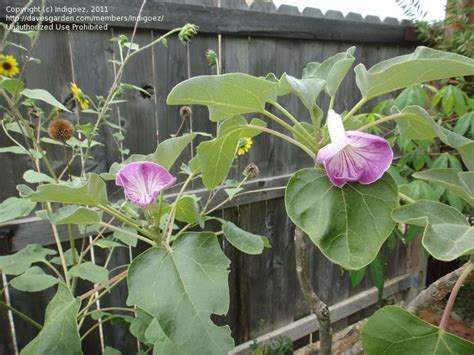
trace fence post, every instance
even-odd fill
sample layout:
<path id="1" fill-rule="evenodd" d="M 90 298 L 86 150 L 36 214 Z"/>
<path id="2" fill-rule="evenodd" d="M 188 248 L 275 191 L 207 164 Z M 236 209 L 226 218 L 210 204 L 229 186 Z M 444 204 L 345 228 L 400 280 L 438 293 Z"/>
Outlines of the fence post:
<path id="1" fill-rule="evenodd" d="M 409 304 L 426 285 L 427 256 L 421 244 L 421 236 L 409 242 L 408 248 L 407 267 L 407 271 L 412 277 L 413 283 L 408 290 L 408 292 L 405 298 L 405 304 Z"/>

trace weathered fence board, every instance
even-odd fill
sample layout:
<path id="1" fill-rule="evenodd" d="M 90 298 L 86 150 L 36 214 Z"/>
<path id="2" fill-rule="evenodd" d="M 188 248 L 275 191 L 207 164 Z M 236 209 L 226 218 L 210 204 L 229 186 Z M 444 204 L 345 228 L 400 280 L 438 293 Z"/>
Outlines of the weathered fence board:
<path id="1" fill-rule="evenodd" d="M 216 73 L 215 68 L 209 67 L 205 57 L 206 50 L 211 49 L 219 53 L 221 73 L 241 72 L 259 76 L 273 71 L 278 77 L 285 72 L 299 77 L 306 63 L 317 61 L 356 45 L 356 63 L 363 62 L 368 68 L 377 62 L 412 50 L 414 43 L 404 39 L 410 28 L 392 20 L 384 23 L 352 13 L 345 18 L 340 13 L 330 12 L 324 16 L 318 9 L 307 9 L 300 14 L 295 7 L 285 6 L 278 9 L 272 4 L 256 2 L 250 9 L 243 0 L 200 0 L 162 1 L 148 1 L 143 15 L 164 15 L 163 22 L 140 23 L 134 42 L 142 45 L 158 38 L 167 30 L 191 22 L 200 25 L 200 34 L 184 47 L 175 37 L 168 40 L 168 47 L 159 45 L 145 51 L 131 60 L 124 73 L 123 82 L 152 89 L 152 96 L 144 99 L 138 92 L 126 91 L 123 97 L 129 101 L 120 105 L 110 113 L 112 120 L 126 129 L 124 145 L 132 153 L 148 154 L 154 151 L 157 143 L 176 133 L 181 123 L 178 106 L 166 106 L 166 98 L 173 86 L 192 76 Z M 228 323 L 238 344 L 268 332 L 297 338 L 292 322 L 304 325 L 303 337 L 317 330 L 308 318 L 297 321 L 310 313 L 299 289 L 294 267 L 293 225 L 286 215 L 283 198 L 284 189 L 279 189 L 236 198 L 215 214 L 228 219 L 251 232 L 269 236 L 272 247 L 259 256 L 244 255 L 222 240 L 223 249 L 232 262 L 229 280 L 231 300 L 228 316 L 214 318 L 220 324 Z M 63 100 L 68 96 L 70 82 L 74 81 L 91 97 L 98 95 L 106 96 L 115 74 L 110 60 L 119 55 L 111 38 L 120 34 L 132 35 L 133 22 L 123 21 L 104 31 L 43 32 L 33 56 L 42 60 L 41 66 L 31 64 L 25 75 L 27 87 L 48 89 L 58 99 Z M 308 249 L 308 272 L 318 293 L 328 304 L 337 304 L 336 328 L 368 314 L 376 296 L 373 290 L 363 293 L 373 286 L 369 276 L 356 288 L 351 289 L 347 272 L 328 262 L 316 248 Z M 239 178 L 247 163 L 255 162 L 262 172 L 261 176 L 246 183 L 248 190 L 285 186 L 291 173 L 297 169 L 311 164 L 311 159 L 285 142 L 268 135 L 260 135 L 254 139 L 254 149 L 236 161 L 230 173 L 230 178 Z M 50 226 L 34 217 L 0 226 L 0 254 L 12 253 L 31 243 L 53 245 Z M 98 354 L 103 344 L 119 349 L 124 354 L 135 353 L 138 345 L 125 327 L 106 324 L 87 337 L 83 349 L 86 354 Z M 16 194 L 15 185 L 30 165 L 24 156 L 0 155 L 2 166 L 0 200 Z M 110 130 L 103 128 L 99 140 L 103 145 L 93 149 L 96 159 L 87 165 L 89 171 L 102 172 L 122 157 Z M 29 301 L 28 296 L 10 288 L 11 304 L 42 323 L 44 310 L 53 290 L 38 293 L 34 303 Z M 406 247 L 399 240 L 393 253 L 383 252 L 388 277 L 400 281 L 399 276 L 406 273 Z M 358 101 L 360 96 L 352 70 L 338 92 L 335 109 L 340 112 L 348 109 Z M 185 121 L 180 133 L 201 131 L 215 134 L 216 124 L 208 121 L 206 107 L 193 106 L 192 120 Z M 14 353 L 14 345 L 10 333 L 2 330 L 10 328 L 7 312 L 0 308 L 0 353 Z M 101 307 L 124 306 L 127 294 L 127 283 L 121 283 L 100 301 Z M 38 332 L 14 315 L 16 340 L 20 349 Z M 114 15 L 137 14 L 140 2 L 104 1 Z M 294 96 L 280 97 L 280 102 L 297 117 L 309 121 L 309 114 Z M 111 269 L 130 262 L 129 248 L 118 248 L 110 259 Z M 48 151 L 58 172 L 64 169 L 64 151 L 49 146 Z M 178 174 L 180 164 L 193 156 L 197 144 L 204 138 L 200 137 L 186 150 L 172 172 Z M 95 247 L 93 256 L 99 264 L 108 259 L 108 252 Z M 90 122 L 93 118 L 90 114 L 66 115 L 71 121 Z M 207 193 L 198 182 L 191 187 L 200 198 L 207 199 Z M 358 306 L 343 303 L 349 297 L 358 302 L 366 296 L 370 298 Z M 317 103 L 326 111 L 330 101 L 322 94 Z M 225 194 L 219 191 L 213 202 L 213 207 L 223 201 Z M 80 282 L 78 288 L 82 293 L 90 289 L 91 283 Z M 66 230 L 59 228 L 64 247 L 68 249 Z M 399 290 L 398 283 L 391 282 L 387 288 L 391 294 Z M 4 134 L 0 134 L 0 147 L 11 145 Z M 76 232 L 77 246 L 81 246 L 84 236 Z M 74 3 L 69 1 L 50 0 L 50 4 Z M 0 6 L 0 18 L 5 17 L 5 6 Z M 132 252 L 136 255 L 146 248 L 141 246 Z M 96 2 L 88 0 L 80 4 L 86 6 Z M 269 105 L 268 109 L 275 114 L 280 113 Z M 269 127 L 279 130 L 271 121 Z"/>

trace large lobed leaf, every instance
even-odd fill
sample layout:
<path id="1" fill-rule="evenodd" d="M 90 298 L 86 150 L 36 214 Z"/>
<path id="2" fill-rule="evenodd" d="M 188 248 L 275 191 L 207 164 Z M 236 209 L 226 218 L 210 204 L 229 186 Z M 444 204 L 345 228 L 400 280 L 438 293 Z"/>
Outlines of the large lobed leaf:
<path id="1" fill-rule="evenodd" d="M 56 294 L 49 304 L 46 309 L 44 326 L 38 335 L 21 351 L 21 355 L 30 355 L 45 354 L 78 355 L 82 354 L 80 338 L 77 323 L 77 316 L 80 306 L 80 300 L 73 297 L 67 287 L 60 283 Z"/>
<path id="2" fill-rule="evenodd" d="M 170 93 L 167 99 L 169 105 L 195 104 L 208 106 L 211 121 L 219 121 L 237 114 L 241 114 L 261 112 L 264 110 L 266 101 L 276 99 L 277 84 L 263 79 L 240 73 L 229 73 L 229 74 L 206 76 L 199 76 L 184 81 L 175 86 Z"/>
<path id="3" fill-rule="evenodd" d="M 171 251 L 159 248 L 150 248 L 134 260 L 129 269 L 128 278 L 129 295 L 127 301 L 128 305 L 138 306 L 154 318 L 154 336 L 147 334 L 147 339 L 155 339 L 155 354 L 225 354 L 234 347 L 229 327 L 218 327 L 211 320 L 211 314 L 225 314 L 229 308 L 228 273 L 229 261 L 220 248 L 216 236 L 211 233 L 189 233 L 182 236 L 174 242 Z"/>
<path id="4" fill-rule="evenodd" d="M 356 183 L 346 185 L 342 188 L 335 187 L 328 178 L 324 170 L 316 168 L 308 168 L 296 172 L 290 180 L 286 189 L 285 202 L 288 215 L 295 224 L 301 228 L 331 261 L 351 270 L 359 269 L 371 263 L 377 255 L 379 250 L 394 228 L 394 223 L 391 218 L 391 211 L 398 206 L 398 191 L 395 181 L 387 174 L 381 179 L 372 185 L 363 185 Z"/>
<path id="5" fill-rule="evenodd" d="M 400 207 L 394 210 L 392 215 L 394 220 L 399 223 L 405 223 L 425 227 L 422 243 L 425 248 L 431 255 L 437 259 L 445 261 L 453 260 L 463 255 L 468 255 L 474 253 L 474 227 L 471 227 L 463 214 L 453 207 L 438 202 L 425 200 L 418 200 L 420 201 Z"/>
<path id="6" fill-rule="evenodd" d="M 363 97 L 367 100 L 377 96 L 413 85 L 428 81 L 460 76 L 474 75 L 474 59 L 469 58 L 458 54 L 451 53 L 420 46 L 413 53 L 392 58 L 379 63 L 367 70 L 363 64 L 358 64 L 354 69 L 356 76 L 356 82 Z"/>
<path id="7" fill-rule="evenodd" d="M 375 313 L 363 327 L 361 335 L 365 355 L 375 355 L 384 354 L 389 355 L 416 354 L 445 355 L 449 354 L 466 355 L 470 355 L 474 353 L 474 344 L 466 340 L 444 331 L 422 320 L 399 307 L 393 306 L 386 306 Z"/>

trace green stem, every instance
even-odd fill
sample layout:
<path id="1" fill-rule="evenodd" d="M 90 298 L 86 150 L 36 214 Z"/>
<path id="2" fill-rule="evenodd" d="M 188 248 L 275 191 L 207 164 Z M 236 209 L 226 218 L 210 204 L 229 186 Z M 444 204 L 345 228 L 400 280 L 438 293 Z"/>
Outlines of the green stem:
<path id="1" fill-rule="evenodd" d="M 391 120 L 396 119 L 404 115 L 400 113 L 399 113 L 391 115 L 387 116 L 386 116 L 380 119 L 369 123 L 357 129 L 357 131 L 364 131 L 372 127 L 383 123 Z"/>
<path id="2" fill-rule="evenodd" d="M 125 215 L 113 208 L 113 207 L 100 204 L 97 207 L 107 213 L 126 224 L 134 228 L 141 233 L 146 236 L 153 240 L 157 237 L 152 233 L 141 227 L 134 221 L 129 218 Z"/>
<path id="3" fill-rule="evenodd" d="M 194 176 L 194 174 L 190 174 L 185 182 L 181 188 L 173 204 L 172 208 L 170 212 L 170 216 L 167 227 L 168 227 L 168 233 L 165 242 L 165 244 L 169 246 L 170 241 L 174 223 L 174 221 L 176 213 L 177 204 L 184 193 L 184 192 L 189 184 L 192 180 Z"/>
<path id="4" fill-rule="evenodd" d="M 98 310 L 94 310 L 81 315 L 81 319 L 82 317 L 86 317 L 90 315 L 98 312 L 107 311 L 123 311 L 135 313 L 137 312 L 137 310 L 133 308 L 117 307 L 103 307 L 105 308 L 101 308 Z"/>
<path id="5" fill-rule="evenodd" d="M 305 145 L 286 135 L 277 131 L 270 129 L 269 128 L 250 124 L 248 127 L 260 130 L 260 131 L 268 133 L 280 138 L 298 147 L 304 151 L 305 151 L 313 160 L 315 156 L 315 152 L 314 152 Z"/>
<path id="6" fill-rule="evenodd" d="M 32 326 L 40 330 L 42 329 L 42 325 L 38 323 L 28 316 L 15 308 L 2 301 L 0 301 L 0 305 L 6 308 L 12 312 L 14 314 L 28 323 Z"/>
<path id="7" fill-rule="evenodd" d="M 270 105 L 271 104 L 275 107 L 287 117 L 293 124 L 299 128 L 301 132 L 301 136 L 305 138 L 309 144 L 310 142 L 312 147 L 314 146 L 315 142 L 313 142 L 313 138 L 311 135 L 293 115 L 276 101 L 269 101 Z"/>
<path id="8" fill-rule="evenodd" d="M 131 232 L 125 229 L 109 224 L 105 222 L 103 222 L 99 223 L 103 226 L 108 228 L 109 229 L 114 230 L 133 237 L 138 239 L 152 246 L 156 246 L 156 245 L 153 241 L 148 238 L 143 237 L 137 234 Z"/>
<path id="9" fill-rule="evenodd" d="M 357 103 L 356 104 L 345 116 L 343 120 L 344 123 L 346 121 L 356 113 L 367 101 L 365 98 L 361 98 L 361 100 Z"/>
<path id="10" fill-rule="evenodd" d="M 399 195 L 400 199 L 401 199 L 408 203 L 414 203 L 417 201 L 404 194 L 400 192 L 399 191 Z"/>
<path id="11" fill-rule="evenodd" d="M 294 136 L 299 138 L 307 144 L 303 145 L 308 148 L 312 148 L 314 145 L 311 139 L 309 141 L 308 138 L 302 133 L 301 133 L 297 130 L 281 119 L 277 116 L 266 110 L 265 109 L 262 113 L 269 118 L 293 134 Z M 314 152 L 311 154 L 314 155 Z M 303 131 L 306 132 L 306 130 Z"/>
<path id="12" fill-rule="evenodd" d="M 69 224 L 68 223 L 68 228 L 70 245 L 72 256 L 73 265 L 77 265 L 77 260 L 75 252 L 74 252 L 76 248 L 75 241 L 75 235 L 73 227 L 73 225 Z"/>

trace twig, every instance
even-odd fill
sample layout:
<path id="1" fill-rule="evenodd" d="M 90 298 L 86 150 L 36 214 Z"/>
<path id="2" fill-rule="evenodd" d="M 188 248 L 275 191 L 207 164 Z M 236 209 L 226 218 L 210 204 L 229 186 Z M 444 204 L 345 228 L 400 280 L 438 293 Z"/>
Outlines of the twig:
<path id="1" fill-rule="evenodd" d="M 121 273 L 111 278 L 105 282 L 97 286 L 85 293 L 80 296 L 80 299 L 83 300 L 87 298 L 97 292 L 105 288 L 110 285 L 120 281 L 126 277 L 128 273 L 128 270 L 126 270 Z"/>
<path id="2" fill-rule="evenodd" d="M 467 263 L 461 267 L 442 277 L 430 285 L 426 289 L 421 292 L 411 301 L 407 307 L 407 311 L 414 314 L 420 314 L 424 310 L 430 307 L 434 304 L 438 302 L 443 300 L 453 288 L 456 282 L 464 271 L 468 265 Z"/>
<path id="3" fill-rule="evenodd" d="M 305 271 L 305 255 L 307 246 L 306 243 L 306 237 L 304 233 L 300 228 L 296 227 L 294 235 L 297 277 L 303 294 L 311 309 L 318 319 L 321 355 L 331 355 L 332 340 L 330 314 L 328 306 L 322 301 L 314 291 L 310 281 Z"/>

